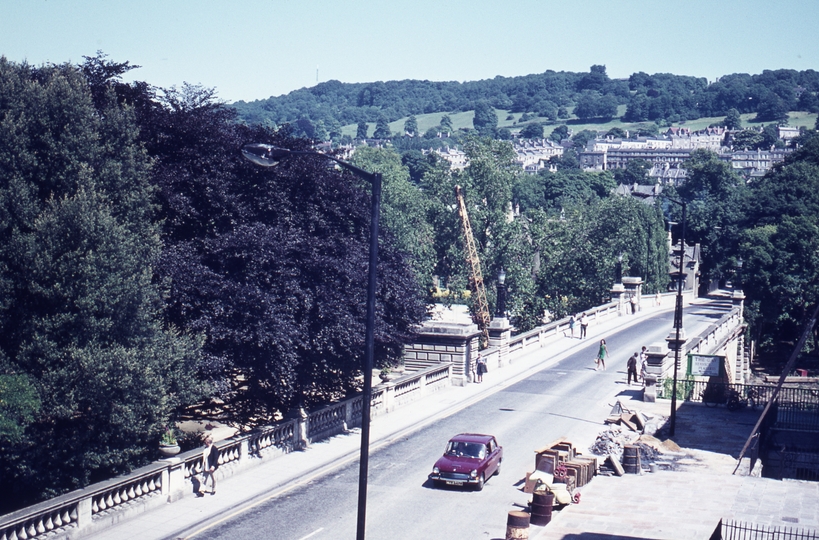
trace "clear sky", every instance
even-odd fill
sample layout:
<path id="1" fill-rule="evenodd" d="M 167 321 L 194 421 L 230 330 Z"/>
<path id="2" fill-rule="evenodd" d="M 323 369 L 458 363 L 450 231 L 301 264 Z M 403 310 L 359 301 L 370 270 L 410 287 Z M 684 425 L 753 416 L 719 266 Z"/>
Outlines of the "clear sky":
<path id="1" fill-rule="evenodd" d="M 419 0 L 244 0 L 237 2 L 205 0 L 0 0 L 0 54 L 13 61 L 32 64 L 77 62 L 101 49 L 114 61 L 141 65 L 128 76 L 161 87 L 179 86 L 184 82 L 214 87 L 225 101 L 265 99 L 331 79 L 352 82 L 406 79 L 451 80 L 462 81 L 540 73 L 548 70 L 586 72 L 592 64 L 605 64 L 610 77 L 625 77 L 637 71 L 702 76 L 712 80 L 724 74 L 783 68 L 819 70 L 819 0 Z"/>

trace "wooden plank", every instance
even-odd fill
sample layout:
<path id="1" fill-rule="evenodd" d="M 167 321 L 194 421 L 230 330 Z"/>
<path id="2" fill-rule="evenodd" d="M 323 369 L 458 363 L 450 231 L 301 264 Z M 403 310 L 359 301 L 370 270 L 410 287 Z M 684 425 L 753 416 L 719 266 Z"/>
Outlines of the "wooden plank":
<path id="1" fill-rule="evenodd" d="M 609 464 L 615 472 L 616 476 L 622 476 L 626 473 L 623 468 L 618 459 L 614 455 L 610 454 L 607 457 L 607 459 Z"/>
<path id="2" fill-rule="evenodd" d="M 536 455 L 538 453 L 544 452 L 543 451 L 552 449 L 554 446 L 558 444 L 566 441 L 566 437 L 562 437 L 558 439 L 557 439 L 545 446 L 539 449 L 536 449 L 535 451 Z"/>

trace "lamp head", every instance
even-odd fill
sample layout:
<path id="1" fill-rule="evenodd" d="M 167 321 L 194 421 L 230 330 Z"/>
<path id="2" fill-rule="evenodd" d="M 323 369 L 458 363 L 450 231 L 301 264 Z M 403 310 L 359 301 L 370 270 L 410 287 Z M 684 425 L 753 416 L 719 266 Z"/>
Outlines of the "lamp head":
<path id="1" fill-rule="evenodd" d="M 250 161 L 260 166 L 267 167 L 272 167 L 276 165 L 281 161 L 291 155 L 291 151 L 286 149 L 266 144 L 256 143 L 244 145 L 242 151 L 243 156 Z"/>
<path id="2" fill-rule="evenodd" d="M 741 257 L 739 257 L 736 263 L 737 268 L 741 270 L 743 266 L 743 261 Z"/>
<path id="3" fill-rule="evenodd" d="M 624 256 L 624 254 L 622 253 L 618 255 L 618 262 L 622 263 Z"/>
<path id="4" fill-rule="evenodd" d="M 506 274 L 502 267 L 501 266 L 498 276 L 498 280 L 499 284 L 503 285 L 505 283 L 506 275 Z"/>

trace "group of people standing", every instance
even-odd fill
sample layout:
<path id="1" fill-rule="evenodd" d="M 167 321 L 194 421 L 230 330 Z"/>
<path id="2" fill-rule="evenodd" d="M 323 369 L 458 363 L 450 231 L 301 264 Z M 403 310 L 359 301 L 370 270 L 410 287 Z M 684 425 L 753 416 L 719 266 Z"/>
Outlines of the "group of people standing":
<path id="1" fill-rule="evenodd" d="M 579 338 L 583 340 L 586 336 L 588 325 L 588 319 L 584 311 L 579 316 L 571 315 L 569 321 L 569 328 L 571 337 L 574 338 L 575 336 L 575 326 L 579 324 L 580 328 L 580 334 Z"/>
<path id="2" fill-rule="evenodd" d="M 648 360 L 647 347 L 643 346 L 641 352 L 636 352 L 627 360 L 627 383 L 630 387 L 633 378 L 635 384 L 641 384 L 645 385 L 645 378 L 647 374 Z M 595 371 L 600 370 L 606 370 L 605 362 L 609 354 L 605 339 L 601 339 L 597 355 L 595 361 Z M 638 377 L 638 365 L 639 367 L 639 380 Z"/>
<path id="3" fill-rule="evenodd" d="M 632 379 L 634 380 L 635 384 L 641 384 L 645 385 L 645 379 L 647 372 L 647 347 L 643 346 L 640 352 L 635 352 L 629 359 L 627 363 L 627 383 L 630 387 Z M 638 378 L 638 364 L 640 369 Z"/>

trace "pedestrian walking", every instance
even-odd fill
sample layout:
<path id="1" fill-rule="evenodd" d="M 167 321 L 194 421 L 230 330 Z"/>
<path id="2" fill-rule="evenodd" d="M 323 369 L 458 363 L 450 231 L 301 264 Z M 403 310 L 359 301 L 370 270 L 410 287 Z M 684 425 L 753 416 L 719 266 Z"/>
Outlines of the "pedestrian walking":
<path id="1" fill-rule="evenodd" d="M 574 330 L 576 322 L 575 317 L 574 315 L 571 315 L 569 321 L 569 328 L 571 337 L 574 338 Z"/>
<path id="2" fill-rule="evenodd" d="M 605 360 L 608 355 L 608 352 L 605 339 L 601 339 L 598 353 L 596 361 L 596 366 L 595 370 L 601 369 L 604 370 L 606 369 L 605 364 Z"/>
<path id="3" fill-rule="evenodd" d="M 219 455 L 219 449 L 213 445 L 213 437 L 209 434 L 204 438 L 205 448 L 202 455 L 202 468 L 203 472 L 199 495 L 203 496 L 202 490 L 207 484 L 209 479 L 211 483 L 211 487 L 210 491 L 211 495 L 215 495 L 216 491 L 216 480 L 215 473 L 219 465 L 218 461 Z"/>
<path id="4" fill-rule="evenodd" d="M 659 307 L 661 304 L 661 295 L 659 291 L 657 291 L 655 295 L 655 306 Z"/>
<path id="5" fill-rule="evenodd" d="M 627 362 L 627 383 L 630 387 L 632 378 L 633 378 L 636 385 L 638 383 L 637 374 L 638 353 L 636 351 L 629 359 Z"/>
<path id="6" fill-rule="evenodd" d="M 583 312 L 580 317 L 580 339 L 584 339 L 586 336 L 588 325 L 588 321 L 585 312 Z"/>
<path id="7" fill-rule="evenodd" d="M 641 351 L 639 355 L 640 373 L 640 378 L 644 386 L 645 384 L 645 378 L 647 374 L 647 347 L 643 346 Z"/>
<path id="8" fill-rule="evenodd" d="M 631 308 L 632 314 L 636 314 L 637 312 L 637 300 L 636 295 L 632 295 L 630 299 Z"/>
<path id="9" fill-rule="evenodd" d="M 485 359 L 479 353 L 476 360 L 476 380 L 477 384 L 482 382 L 483 374 L 487 371 Z"/>

